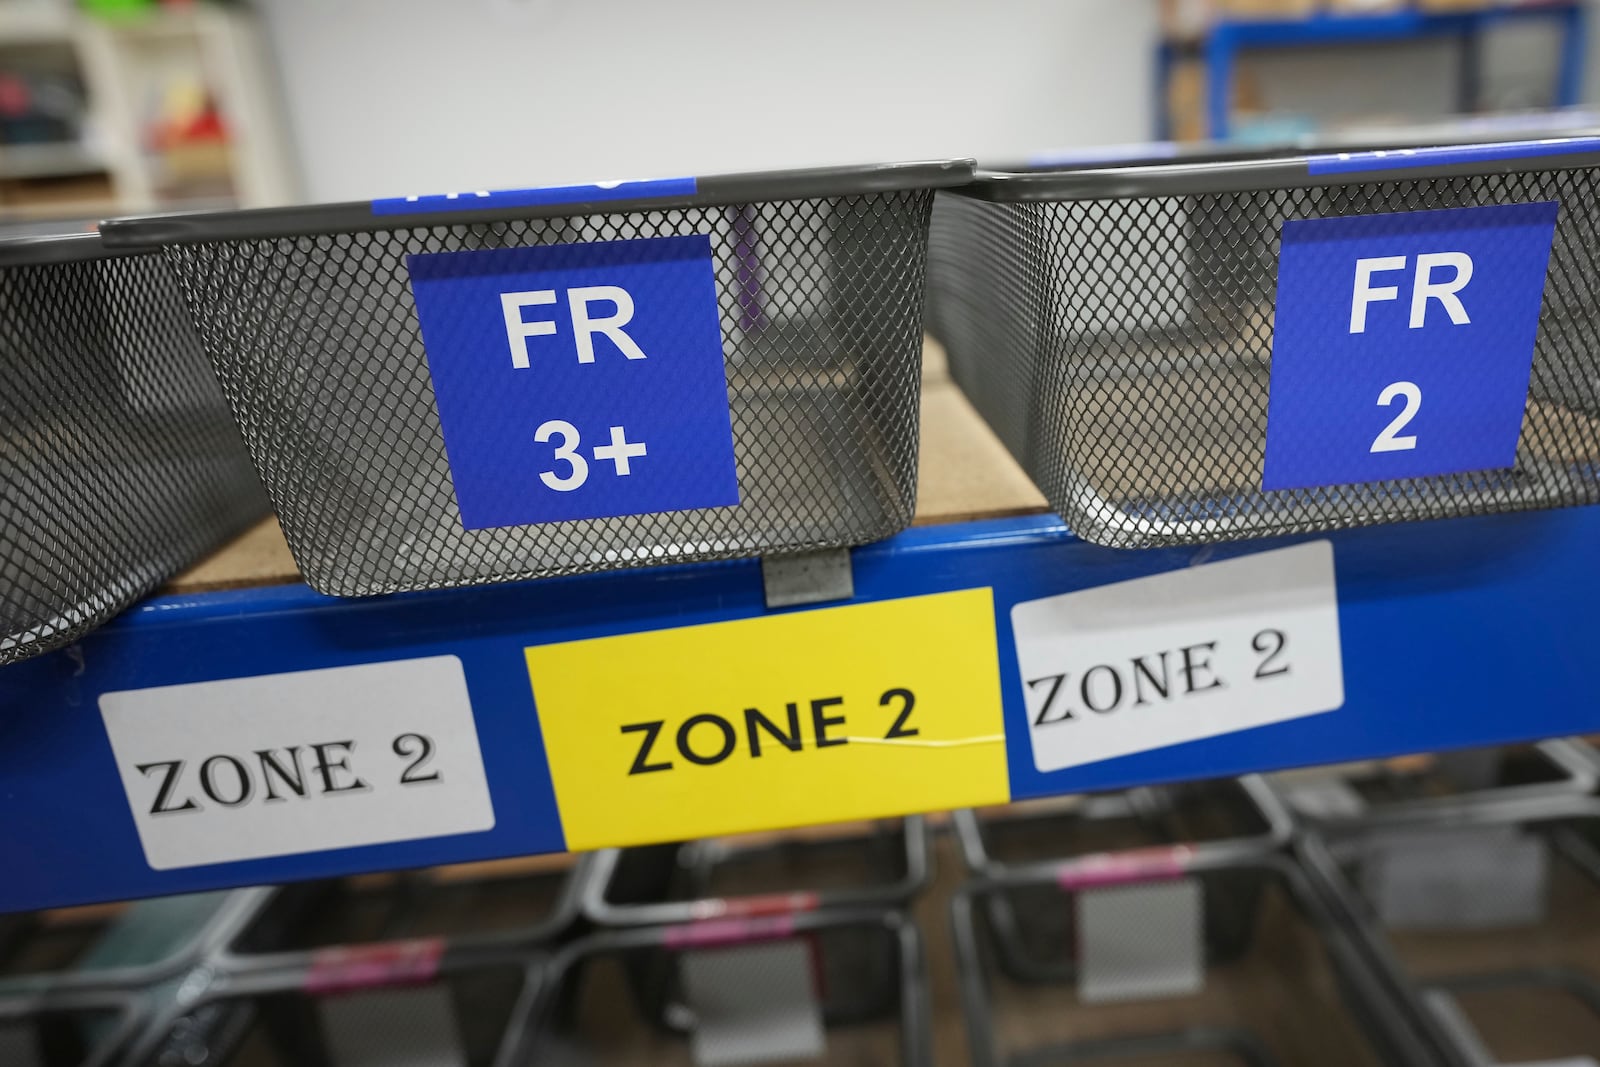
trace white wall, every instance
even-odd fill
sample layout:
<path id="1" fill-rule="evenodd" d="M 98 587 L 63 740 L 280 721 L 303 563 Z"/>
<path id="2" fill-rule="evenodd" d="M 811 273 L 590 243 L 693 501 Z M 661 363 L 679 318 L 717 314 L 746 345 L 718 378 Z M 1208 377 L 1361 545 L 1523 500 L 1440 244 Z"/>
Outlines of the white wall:
<path id="1" fill-rule="evenodd" d="M 1144 140 L 1151 132 L 1156 0 L 254 0 L 266 21 L 283 70 L 290 123 L 311 200 L 354 199 L 421 192 L 969 154 L 1000 161 L 1043 149 Z M 1247 60 L 1270 108 L 1324 118 L 1443 117 L 1453 110 L 1457 52 L 1449 41 L 1260 53 Z M 1548 26 L 1530 24 L 1496 31 L 1485 52 L 1488 102 L 1513 109 L 1541 104 L 1553 76 L 1554 40 Z M 1600 101 L 1600 38 L 1591 34 L 1590 99 Z"/>
<path id="2" fill-rule="evenodd" d="M 1015 157 L 1034 149 L 1145 139 L 1150 129 L 1155 0 L 256 0 L 281 61 L 291 127 L 311 200 L 351 199 L 461 189 L 947 156 Z"/>

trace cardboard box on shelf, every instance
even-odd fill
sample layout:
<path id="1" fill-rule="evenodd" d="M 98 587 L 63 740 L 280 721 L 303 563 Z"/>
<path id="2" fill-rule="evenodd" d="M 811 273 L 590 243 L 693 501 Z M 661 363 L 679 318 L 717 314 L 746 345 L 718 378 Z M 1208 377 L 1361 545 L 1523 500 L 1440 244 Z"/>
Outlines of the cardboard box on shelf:
<path id="1" fill-rule="evenodd" d="M 1325 8 L 1331 13 L 1345 15 L 1365 15 L 1391 13 L 1414 5 L 1409 0 L 1323 0 Z"/>
<path id="2" fill-rule="evenodd" d="M 1205 141 L 1209 138 L 1207 114 L 1207 81 L 1209 74 L 1202 59 L 1183 59 L 1174 64 L 1167 87 L 1172 139 L 1181 142 Z M 1259 81 L 1247 60 L 1236 66 L 1231 94 L 1232 102 L 1231 109 L 1234 114 L 1257 114 L 1265 111 L 1266 107 Z"/>
<path id="3" fill-rule="evenodd" d="M 1202 35 L 1210 20 L 1210 0 L 1160 0 L 1160 26 L 1163 36 L 1168 39 L 1191 39 Z"/>
<path id="4" fill-rule="evenodd" d="M 1205 98 L 1206 74 L 1205 64 L 1196 58 L 1178 61 L 1172 68 L 1166 89 L 1171 139 L 1182 142 L 1205 140 L 1206 132 Z"/>
<path id="5" fill-rule="evenodd" d="M 1161 0 L 1161 25 L 1164 35 L 1170 39 L 1192 39 L 1203 35 L 1213 22 L 1223 18 L 1246 19 L 1299 19 L 1315 13 L 1320 0 Z"/>
<path id="6" fill-rule="evenodd" d="M 1234 18 L 1290 19 L 1301 18 L 1314 13 L 1318 5 L 1317 0 L 1214 0 L 1213 6 L 1219 14 Z"/>

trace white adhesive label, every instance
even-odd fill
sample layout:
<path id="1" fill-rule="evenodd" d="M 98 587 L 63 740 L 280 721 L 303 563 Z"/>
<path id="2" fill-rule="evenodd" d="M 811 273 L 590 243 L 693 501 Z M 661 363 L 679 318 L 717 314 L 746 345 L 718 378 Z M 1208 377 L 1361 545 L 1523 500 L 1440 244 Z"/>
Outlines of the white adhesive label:
<path id="1" fill-rule="evenodd" d="M 820 1003 L 817 998 L 810 942 L 802 940 L 783 940 L 777 942 L 719 948 L 683 954 L 680 964 L 685 996 L 693 1017 L 692 1056 L 697 1067 L 710 1067 L 817 1060 L 826 1056 L 826 1042 Z"/>
<path id="2" fill-rule="evenodd" d="M 1014 605 L 1011 612 L 1036 768 L 1046 772 L 1335 710 L 1344 698 L 1332 545 L 1320 541 Z"/>
<path id="3" fill-rule="evenodd" d="M 455 656 L 435 657 L 116 692 L 100 697 L 101 713 L 148 863 L 159 870 L 489 830 L 495 821 L 462 666 Z"/>
<path id="4" fill-rule="evenodd" d="M 1546 841 L 1514 827 L 1452 827 L 1413 831 L 1368 842 L 1361 870 L 1363 889 L 1387 928 L 1404 930 L 1490 929 L 1533 925 L 1545 918 L 1548 889 L 1549 854 Z"/>
<path id="5" fill-rule="evenodd" d="M 1205 973 L 1203 893 L 1201 883 L 1191 877 L 1175 881 L 1147 883 L 1081 891 L 1075 897 L 1080 946 L 1078 997 L 1089 1004 L 1192 995 L 1204 989 Z"/>

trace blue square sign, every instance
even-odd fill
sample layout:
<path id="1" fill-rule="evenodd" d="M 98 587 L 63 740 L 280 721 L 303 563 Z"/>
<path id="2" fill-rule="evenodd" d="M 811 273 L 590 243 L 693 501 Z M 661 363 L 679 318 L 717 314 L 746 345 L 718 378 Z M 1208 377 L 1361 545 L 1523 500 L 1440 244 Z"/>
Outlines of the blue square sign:
<path id="1" fill-rule="evenodd" d="M 739 497 L 710 238 L 693 236 L 413 255 L 407 261 L 463 527 L 477 529 L 738 505 Z"/>
<path id="2" fill-rule="evenodd" d="M 1546 202 L 1284 222 L 1281 235 L 1263 488 L 1277 490 L 1430 476 L 1513 467 L 1524 413 L 1548 262 L 1560 204 Z"/>

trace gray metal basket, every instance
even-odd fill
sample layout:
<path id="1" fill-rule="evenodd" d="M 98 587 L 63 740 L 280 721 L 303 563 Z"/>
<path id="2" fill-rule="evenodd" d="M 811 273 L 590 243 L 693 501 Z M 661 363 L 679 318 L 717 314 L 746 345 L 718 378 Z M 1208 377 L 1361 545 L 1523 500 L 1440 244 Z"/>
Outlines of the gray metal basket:
<path id="1" fill-rule="evenodd" d="M 984 877 L 1054 863 L 1090 854 L 1180 844 L 1195 850 L 1247 857 L 1279 849 L 1290 840 L 1294 823 L 1281 801 L 1260 775 L 1144 787 L 1131 790 L 1050 798 L 985 809 L 964 809 L 953 813 L 953 824 L 965 863 L 973 873 Z"/>
<path id="2" fill-rule="evenodd" d="M 1554 801 L 1591 795 L 1600 783 L 1600 773 L 1589 750 L 1572 739 L 1552 739 L 1528 745 L 1498 746 L 1282 772 L 1266 779 L 1296 819 L 1313 826 L 1369 829 L 1424 818 L 1463 818 L 1480 808 L 1548 799 Z"/>
<path id="3" fill-rule="evenodd" d="M 226 967 L 248 970 L 303 964 L 322 950 L 339 946 L 360 946 L 402 939 L 437 938 L 452 951 L 474 950 L 487 946 L 530 948 L 554 943 L 566 934 L 578 918 L 581 891 L 590 879 L 593 856 L 536 857 L 337 879 L 322 879 L 280 887 L 227 945 L 220 961 Z"/>
<path id="4" fill-rule="evenodd" d="M 1591 798 L 1526 797 L 1455 813 L 1417 812 L 1375 830 L 1340 827 L 1304 840 L 1307 862 L 1390 984 L 1397 988 L 1420 1026 L 1446 1051 L 1452 1067 L 1492 1063 L 1550 1062 L 1593 1054 L 1600 1048 L 1600 960 L 1595 933 L 1600 912 L 1600 804 Z"/>
<path id="5" fill-rule="evenodd" d="M 54 990 L 29 995 L 0 997 L 0 1062 L 17 1067 L 104 1067 L 120 1063 L 119 1056 L 132 1040 L 141 1022 L 140 997 L 126 992 L 102 991 Z"/>
<path id="6" fill-rule="evenodd" d="M 0 241 L 0 371 L 7 385 L 0 392 L 0 666 L 65 645 L 126 607 L 266 512 L 267 501 L 161 256 L 109 253 L 94 234 Z"/>
<path id="7" fill-rule="evenodd" d="M 316 1064 L 462 1063 L 477 1067 L 511 1065 L 505 1054 L 521 1032 L 546 968 L 546 955 L 525 950 L 483 947 L 473 951 L 440 950 L 437 941 L 423 940 L 325 949 L 293 965 L 244 969 L 221 966 L 192 972 L 179 996 L 166 998 L 140 1027 L 121 1064 L 131 1067 L 174 1067 L 197 1064 L 225 1067 L 299 1067 Z"/>
<path id="8" fill-rule="evenodd" d="M 1269 156 L 1059 170 L 980 173 L 973 186 L 937 197 L 930 248 L 929 330 L 946 346 L 955 379 L 1078 536 L 1113 548 L 1205 543 L 1387 523 L 1593 503 L 1600 498 L 1600 301 L 1594 283 L 1600 215 L 1600 141 L 1422 151 L 1401 170 L 1380 152 L 1345 167 L 1313 165 L 1321 157 Z M 1333 480 L 1264 489 L 1281 239 L 1286 222 L 1553 201 L 1559 206 L 1514 466 L 1362 481 Z M 1292 450 L 1307 457 L 1332 446 L 1307 434 Z M 1400 408 L 1371 407 L 1376 433 Z M 1344 371 L 1332 364 L 1323 374 L 1331 391 Z"/>
<path id="9" fill-rule="evenodd" d="M 1367 1064 L 1436 1067 L 1429 1047 L 1410 1029 L 1408 1016 L 1394 1006 L 1350 939 L 1298 867 L 1283 854 L 1231 859 L 1216 853 L 1190 856 L 1180 864 L 1061 865 L 1055 872 L 1035 868 L 969 884 L 950 903 L 957 967 L 973 1062 L 976 1067 L 1198 1062 L 1260 1067 Z M 1053 983 L 1018 980 L 999 965 L 986 904 L 996 894 L 1068 914 L 1083 894 L 1125 894 L 1150 886 L 1174 885 L 1180 877 L 1194 884 L 1201 899 L 1196 953 L 1204 966 L 1200 988 L 1137 988 L 1160 977 L 1135 961 L 1116 997 L 1093 992 L 1084 983 L 1086 930 L 1076 924 L 1066 939 L 1032 947 L 1048 955 Z M 1166 923 L 1144 926 L 1146 905 L 1124 897 L 1113 904 L 1124 960 L 1160 956 Z M 1241 879 L 1254 885 L 1251 892 L 1239 893 Z"/>
<path id="10" fill-rule="evenodd" d="M 931 1015 L 921 937 L 914 922 L 902 912 L 863 908 L 811 911 L 797 915 L 715 920 L 696 924 L 601 931 L 569 944 L 554 957 L 529 1024 L 504 1064 L 591 1065 L 611 1063 L 692 1064 L 704 1062 L 693 1048 L 697 1033 L 704 1038 L 685 971 L 692 957 L 711 957 L 763 946 L 785 945 L 800 948 L 809 961 L 826 1058 L 782 1061 L 924 1066 L 932 1062 Z M 761 1043 L 761 1034 L 746 1031 L 739 1040 L 749 1061 L 728 1049 L 710 1062 L 770 1062 L 749 1046 Z M 883 987 L 881 1002 L 865 1003 L 857 992 L 864 979 L 853 971 L 871 959 L 872 983 Z M 753 976 L 752 994 L 763 997 L 771 992 L 771 969 L 761 968 Z M 781 1012 L 772 1025 L 781 1027 L 788 1021 Z"/>
<path id="11" fill-rule="evenodd" d="M 412 208 L 361 204 L 107 222 L 107 240 L 133 247 L 165 246 L 305 578 L 321 592 L 350 595 L 465 585 L 637 566 L 848 546 L 886 537 L 909 524 L 915 497 L 918 392 L 927 227 L 933 189 L 970 179 L 970 161 L 704 178 L 622 199 L 596 186 L 573 194 L 480 194 L 489 208 L 435 197 Z M 699 236 L 709 240 L 738 484 L 737 504 L 684 510 L 618 511 L 520 525 L 463 520 L 462 470 L 452 467 L 407 258 L 420 254 L 562 246 L 593 250 L 606 242 Z M 523 495 L 543 493 L 529 472 Z"/>
<path id="12" fill-rule="evenodd" d="M 1263 778 L 1248 777 L 1036 801 L 1003 808 L 955 811 L 952 819 L 965 864 L 980 878 L 1058 871 L 1063 862 L 1105 867 L 1132 867 L 1182 856 L 1182 864 L 1216 864 L 1225 859 L 1245 861 L 1274 853 L 1288 843 L 1294 828 L 1292 819 Z M 1071 942 L 1073 918 L 1054 883 L 1041 883 L 983 896 L 983 905 L 999 968 L 1018 982 L 1049 982 L 1071 979 L 1075 962 L 1060 946 Z M 1262 880 L 1249 871 L 1227 870 L 1211 874 L 1215 889 L 1229 894 L 1228 906 L 1234 913 L 1251 913 L 1261 892 Z M 1213 950 L 1222 951 L 1225 940 L 1239 938 L 1238 925 L 1213 917 Z"/>

